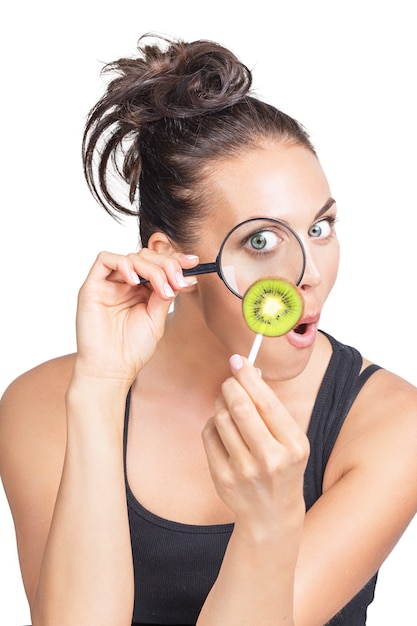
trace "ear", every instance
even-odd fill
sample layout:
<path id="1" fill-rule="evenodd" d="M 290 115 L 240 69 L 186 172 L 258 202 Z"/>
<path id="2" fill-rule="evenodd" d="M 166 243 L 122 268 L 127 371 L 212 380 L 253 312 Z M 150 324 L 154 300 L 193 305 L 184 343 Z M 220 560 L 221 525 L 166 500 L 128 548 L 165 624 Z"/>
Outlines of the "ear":
<path id="1" fill-rule="evenodd" d="M 165 233 L 159 232 L 155 232 L 150 236 L 147 248 L 160 254 L 165 254 L 169 255 L 177 250 L 170 239 Z"/>
<path id="2" fill-rule="evenodd" d="M 148 249 L 155 252 L 159 254 L 163 254 L 170 255 L 176 252 L 182 252 L 172 241 L 165 233 L 159 232 L 154 232 L 150 237 L 148 241 Z M 193 291 L 197 288 L 197 281 L 195 278 L 193 283 L 191 278 L 189 278 L 190 284 L 186 287 L 181 288 L 181 292 L 189 293 Z"/>

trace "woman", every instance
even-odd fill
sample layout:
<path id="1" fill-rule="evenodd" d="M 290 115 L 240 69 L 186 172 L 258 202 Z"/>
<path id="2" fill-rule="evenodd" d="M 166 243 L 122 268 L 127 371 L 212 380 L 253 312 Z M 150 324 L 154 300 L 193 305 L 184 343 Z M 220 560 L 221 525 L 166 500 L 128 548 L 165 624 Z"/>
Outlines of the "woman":
<path id="1" fill-rule="evenodd" d="M 15 522 L 22 574 L 34 626 L 64 625 L 197 624 L 201 626 L 365 624 L 367 607 L 372 600 L 378 569 L 417 511 L 416 388 L 367 360 L 318 329 L 321 311 L 337 276 L 339 249 L 335 232 L 336 204 L 307 132 L 295 120 L 251 95 L 251 73 L 230 51 L 209 41 L 149 43 L 143 40 L 136 58 L 120 60 L 105 68 L 117 74 L 87 120 L 83 146 L 85 174 L 93 194 L 112 215 L 138 213 L 142 248 L 126 256 L 104 252 L 99 254 L 79 293 L 77 317 L 77 353 L 46 362 L 15 380 L 3 396 L 1 407 L 1 473 Z M 305 266 L 298 282 L 305 309 L 297 327 L 282 337 L 264 339 L 254 367 L 247 359 L 254 335 L 243 320 L 241 302 L 221 271 L 198 275 L 197 264 L 212 264 L 229 232 L 253 218 L 278 220 L 296 234 L 305 250 Z M 251 256 L 272 254 L 277 243 L 273 226 L 240 239 L 240 248 Z M 125 205 L 111 185 L 115 173 L 126 183 L 130 205 Z M 232 273 L 243 274 L 239 262 Z"/>

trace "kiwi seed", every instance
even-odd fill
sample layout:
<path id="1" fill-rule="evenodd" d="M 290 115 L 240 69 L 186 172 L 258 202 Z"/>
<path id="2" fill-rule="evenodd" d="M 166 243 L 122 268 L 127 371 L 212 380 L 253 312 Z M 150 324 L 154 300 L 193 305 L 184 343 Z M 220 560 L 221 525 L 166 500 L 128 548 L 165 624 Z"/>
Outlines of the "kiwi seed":
<path id="1" fill-rule="evenodd" d="M 303 299 L 296 287 L 284 280 L 275 278 L 265 278 L 256 282 L 248 288 L 242 300 L 244 318 L 250 329 L 256 333 L 271 337 L 283 335 L 292 329 L 298 322 L 301 317 L 303 309 Z"/>

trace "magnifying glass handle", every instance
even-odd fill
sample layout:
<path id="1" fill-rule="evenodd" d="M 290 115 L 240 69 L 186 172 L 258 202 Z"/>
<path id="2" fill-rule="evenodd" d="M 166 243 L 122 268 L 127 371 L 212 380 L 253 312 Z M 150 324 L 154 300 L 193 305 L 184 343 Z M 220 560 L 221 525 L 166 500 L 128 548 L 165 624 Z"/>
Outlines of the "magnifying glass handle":
<path id="1" fill-rule="evenodd" d="M 217 272 L 217 266 L 215 262 L 211 262 L 209 263 L 203 263 L 196 266 L 192 268 L 186 269 L 183 270 L 183 276 L 194 276 Z M 149 283 L 149 280 L 139 276 L 140 280 L 140 284 L 144 284 Z"/>
<path id="2" fill-rule="evenodd" d="M 203 263 L 198 265 L 193 268 L 185 269 L 183 271 L 183 276 L 189 276 L 200 275 L 217 272 L 217 266 L 215 262 L 209 263 Z"/>

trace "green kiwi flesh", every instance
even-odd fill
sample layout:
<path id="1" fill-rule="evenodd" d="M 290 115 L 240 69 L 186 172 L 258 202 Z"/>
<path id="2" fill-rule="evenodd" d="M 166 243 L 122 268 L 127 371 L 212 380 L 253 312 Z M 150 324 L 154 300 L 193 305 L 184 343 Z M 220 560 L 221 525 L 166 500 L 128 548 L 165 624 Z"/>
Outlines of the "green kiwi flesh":
<path id="1" fill-rule="evenodd" d="M 242 300 L 243 314 L 246 322 L 250 329 L 256 333 L 271 337 L 283 335 L 296 326 L 303 312 L 303 300 L 301 294 L 294 285 L 282 279 L 272 278 L 265 278 L 256 282 L 248 288 Z"/>

